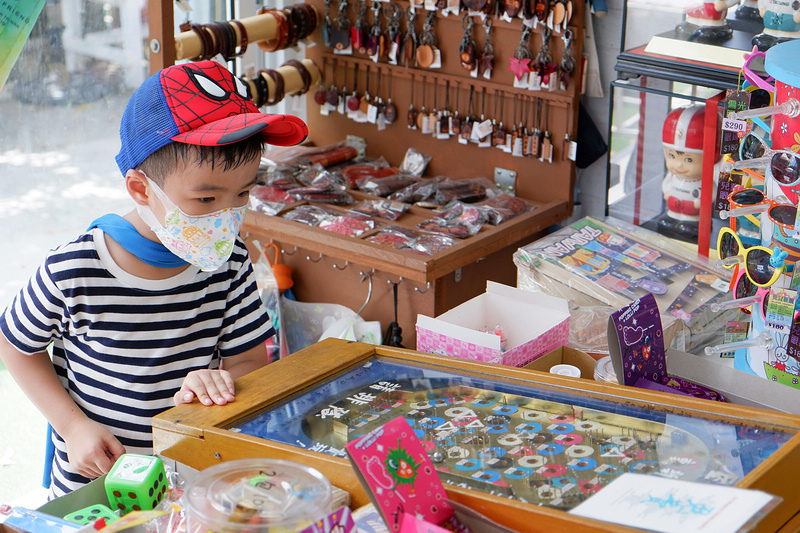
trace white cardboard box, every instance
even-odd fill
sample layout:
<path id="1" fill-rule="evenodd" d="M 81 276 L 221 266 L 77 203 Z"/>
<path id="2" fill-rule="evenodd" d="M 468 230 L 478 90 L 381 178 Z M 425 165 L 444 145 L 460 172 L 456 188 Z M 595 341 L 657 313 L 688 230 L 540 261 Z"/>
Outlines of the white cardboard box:
<path id="1" fill-rule="evenodd" d="M 427 352 L 510 366 L 523 366 L 554 349 L 567 344 L 569 332 L 569 315 L 568 302 L 563 299 L 519 289 L 487 280 L 486 292 L 434 318 L 419 314 L 417 318 L 417 350 Z M 493 329 L 497 325 L 502 326 L 507 342 L 507 351 L 501 351 L 501 339 L 497 334 L 480 331 L 485 328 Z"/>

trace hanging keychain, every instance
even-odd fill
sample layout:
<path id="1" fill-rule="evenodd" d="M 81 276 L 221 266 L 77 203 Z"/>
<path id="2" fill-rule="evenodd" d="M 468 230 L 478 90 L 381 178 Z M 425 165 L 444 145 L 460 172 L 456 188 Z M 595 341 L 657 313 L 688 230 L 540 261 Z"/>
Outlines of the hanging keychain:
<path id="1" fill-rule="evenodd" d="M 366 54 L 375 62 L 377 62 L 379 58 L 384 53 L 383 49 L 385 46 L 385 37 L 381 27 L 380 20 L 381 4 L 378 0 L 374 0 L 371 9 L 373 13 L 373 18 L 366 44 Z"/>
<path id="2" fill-rule="evenodd" d="M 420 39 L 420 44 L 416 52 L 416 58 L 419 66 L 425 68 L 441 68 L 441 54 L 438 48 L 438 40 L 433 29 L 436 15 L 436 11 L 428 11 L 426 19 Z"/>
<path id="3" fill-rule="evenodd" d="M 319 80 L 320 84 L 318 90 L 314 94 L 314 102 L 321 106 L 325 104 L 327 99 L 327 91 L 325 86 L 324 79 L 327 75 L 327 57 L 323 56 L 323 65 L 321 75 Z"/>
<path id="4" fill-rule="evenodd" d="M 415 84 L 414 75 L 412 72 L 411 77 L 410 102 L 407 116 L 407 124 L 409 129 L 417 129 L 417 112 L 414 106 L 414 94 Z"/>
<path id="5" fill-rule="evenodd" d="M 398 4 L 392 3 L 386 3 L 382 8 L 384 15 L 388 20 L 386 33 L 388 38 L 387 49 L 386 53 L 390 64 L 397 65 L 400 52 L 402 45 L 402 36 L 400 26 L 400 21 L 403 16 L 403 10 Z"/>
<path id="6" fill-rule="evenodd" d="M 472 112 L 473 104 L 474 86 L 470 85 L 467 113 L 461 123 L 461 131 L 459 141 L 462 144 L 468 144 L 471 138 L 472 128 Z"/>
<path id="7" fill-rule="evenodd" d="M 336 74 L 338 61 L 334 58 L 332 63 L 333 67 L 332 75 L 331 84 L 330 88 L 326 91 L 326 100 L 327 104 L 333 107 L 338 110 L 340 96 L 338 90 L 336 86 Z"/>
<path id="8" fill-rule="evenodd" d="M 575 69 L 576 63 L 572 53 L 572 48 L 573 34 L 571 29 L 566 29 L 562 38 L 564 43 L 563 57 L 558 69 L 558 86 L 560 90 L 567 90 L 569 84 L 571 79 L 571 76 Z"/>
<path id="9" fill-rule="evenodd" d="M 324 0 L 324 10 L 325 16 L 321 28 L 321 35 L 322 41 L 325 46 L 329 48 L 333 46 L 332 38 L 331 34 L 332 28 L 332 21 L 330 17 L 330 8 L 331 0 Z"/>
<path id="10" fill-rule="evenodd" d="M 358 70 L 359 66 L 357 62 L 354 66 L 354 75 L 353 92 L 346 100 L 346 104 L 347 108 L 350 112 L 354 112 L 358 110 L 361 102 L 360 96 L 357 89 L 358 85 Z M 347 114 L 350 116 L 350 113 Z"/>
<path id="11" fill-rule="evenodd" d="M 483 27 L 486 34 L 482 56 L 477 61 L 477 75 L 483 76 L 483 78 L 489 80 L 492 74 L 494 58 L 494 50 L 491 41 L 492 19 L 487 17 L 484 21 Z"/>
<path id="12" fill-rule="evenodd" d="M 502 147 L 505 141 L 506 134 L 502 118 L 504 98 L 504 92 L 496 90 L 494 95 L 495 105 L 494 118 L 493 125 L 492 142 L 495 147 Z M 498 111 L 498 106 L 499 108 L 499 114 Z"/>
<path id="13" fill-rule="evenodd" d="M 427 76 L 422 76 L 422 87 L 421 110 L 417 116 L 417 125 L 423 134 L 427 134 L 431 133 L 432 129 L 430 121 L 430 116 L 427 110 L 426 102 L 427 100 Z"/>
<path id="14" fill-rule="evenodd" d="M 542 101 L 537 98 L 535 107 L 534 105 L 531 110 L 533 121 L 533 132 L 531 136 L 531 143 L 530 156 L 537 158 L 540 156 L 542 148 L 541 114 Z"/>
<path id="15" fill-rule="evenodd" d="M 514 128 L 511 153 L 513 157 L 523 157 L 524 135 L 523 117 L 524 111 L 524 97 L 520 95 L 519 99 L 515 99 L 514 124 Z"/>
<path id="16" fill-rule="evenodd" d="M 475 128 L 478 132 L 477 136 L 478 138 L 478 146 L 484 148 L 492 146 L 493 135 L 493 122 L 491 119 L 487 119 L 485 114 L 486 100 L 486 88 L 482 87 L 481 119 L 479 124 Z"/>
<path id="17" fill-rule="evenodd" d="M 519 95 L 515 94 L 514 97 L 514 102 L 511 119 L 512 129 L 510 133 L 510 137 L 508 140 L 508 151 L 509 153 L 513 151 L 513 148 L 520 133 L 517 130 L 516 120 L 517 116 L 519 101 Z"/>
<path id="18" fill-rule="evenodd" d="M 440 116 L 437 139 L 449 139 L 450 136 L 451 126 L 450 94 L 450 79 L 445 79 L 445 102 L 443 111 Z"/>
<path id="19" fill-rule="evenodd" d="M 531 130 L 527 121 L 528 115 L 527 111 L 528 107 L 528 98 L 523 95 L 523 108 L 522 119 L 523 121 L 520 126 L 520 129 L 522 133 L 522 144 L 523 156 L 530 156 L 532 139 Z M 531 97 L 530 102 L 530 107 L 533 108 L 533 100 Z"/>
<path id="20" fill-rule="evenodd" d="M 440 112 L 438 109 L 438 79 L 433 77 L 433 109 L 429 116 L 429 123 L 430 133 L 435 137 L 437 137 L 439 131 L 440 125 Z"/>
<path id="21" fill-rule="evenodd" d="M 350 36 L 351 38 L 351 24 L 346 12 L 348 5 L 347 0 L 339 0 L 338 15 L 336 20 L 331 30 L 331 41 L 335 49 L 341 53 L 352 53 Z"/>
<path id="22" fill-rule="evenodd" d="M 575 162 L 577 153 L 577 143 L 570 138 L 570 128 L 571 124 L 570 117 L 570 111 L 571 107 L 570 103 L 567 103 L 567 109 L 565 115 L 565 136 L 562 148 L 562 161 L 570 160 Z"/>
<path id="23" fill-rule="evenodd" d="M 406 68 L 408 68 L 409 63 L 412 59 L 416 61 L 416 48 L 418 43 L 418 39 L 415 28 L 416 12 L 413 6 L 411 4 L 407 9 L 406 13 L 407 19 L 407 28 L 402 48 L 402 54 Z"/>
<path id="24" fill-rule="evenodd" d="M 551 138 L 548 125 L 549 125 L 549 103 L 544 102 L 544 126 L 543 137 L 540 161 L 545 162 L 552 163 L 553 155 L 553 146 L 551 142 Z"/>
<path id="25" fill-rule="evenodd" d="M 368 122 L 378 125 L 379 132 L 385 128 L 386 122 L 384 113 L 385 103 L 382 97 L 382 72 L 379 66 L 377 69 L 377 87 L 375 95 L 371 104 L 368 109 L 367 114 Z"/>
<path id="26" fill-rule="evenodd" d="M 531 71 L 531 63 L 533 56 L 529 47 L 529 38 L 531 31 L 529 27 L 523 24 L 519 44 L 512 57 L 509 58 L 510 62 L 509 70 L 515 74 L 514 87 L 524 88 L 527 87 L 527 79 L 528 75 Z"/>
<path id="27" fill-rule="evenodd" d="M 392 100 L 391 94 L 392 88 L 392 69 L 388 68 L 387 102 L 384 108 L 383 113 L 385 119 L 387 124 L 392 124 L 396 120 L 397 116 L 397 109 Z"/>
<path id="28" fill-rule="evenodd" d="M 450 131 L 451 135 L 455 135 L 460 136 L 461 131 L 461 127 L 462 121 L 459 112 L 459 106 L 460 86 L 460 82 L 456 81 L 456 92 L 454 112 L 452 117 L 450 121 Z"/>
<path id="29" fill-rule="evenodd" d="M 368 112 L 371 106 L 372 97 L 369 91 L 370 75 L 370 70 L 369 65 L 365 65 L 365 91 L 364 95 L 360 97 L 359 112 L 364 114 L 364 119 L 368 121 Z"/>
<path id="30" fill-rule="evenodd" d="M 350 31 L 351 35 L 350 39 L 353 47 L 358 53 L 362 54 L 366 53 L 366 43 L 368 35 L 368 31 L 365 18 L 366 18 L 367 5 L 365 0 L 359 0 L 358 4 L 358 8 L 356 12 L 356 19 L 355 24 L 351 26 Z"/>
<path id="31" fill-rule="evenodd" d="M 462 19 L 462 27 L 464 31 L 462 39 L 459 45 L 459 55 L 462 68 L 470 72 L 476 69 L 477 65 L 476 58 L 476 46 L 473 40 L 473 31 L 474 23 L 471 17 L 466 13 Z"/>

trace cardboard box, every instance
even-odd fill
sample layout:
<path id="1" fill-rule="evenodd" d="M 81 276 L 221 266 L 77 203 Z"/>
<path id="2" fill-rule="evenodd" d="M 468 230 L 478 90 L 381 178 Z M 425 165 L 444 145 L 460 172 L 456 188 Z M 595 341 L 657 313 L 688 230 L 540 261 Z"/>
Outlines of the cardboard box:
<path id="1" fill-rule="evenodd" d="M 800 414 L 800 390 L 781 384 L 771 382 L 763 378 L 727 366 L 717 358 L 700 356 L 674 350 L 667 350 L 667 366 L 669 374 L 704 386 L 720 392 L 728 402 L 735 404 L 769 409 L 794 414 Z"/>
<path id="2" fill-rule="evenodd" d="M 439 354 L 485 362 L 521 367 L 556 348 L 567 344 L 569 332 L 569 312 L 567 302 L 562 299 L 538 293 L 534 293 L 487 280 L 486 292 L 448 311 L 436 318 L 418 314 L 416 327 L 418 351 Z M 506 351 L 501 350 L 501 339 L 497 334 L 481 332 L 482 328 L 493 328 L 497 325 L 502 326 L 507 342 Z"/>
<path id="3" fill-rule="evenodd" d="M 523 368 L 545 372 L 549 372 L 552 367 L 559 364 L 567 364 L 577 367 L 581 372 L 580 378 L 594 380 L 594 368 L 596 361 L 593 357 L 586 353 L 566 346 L 562 346 L 536 359 L 530 363 L 526 364 Z"/>

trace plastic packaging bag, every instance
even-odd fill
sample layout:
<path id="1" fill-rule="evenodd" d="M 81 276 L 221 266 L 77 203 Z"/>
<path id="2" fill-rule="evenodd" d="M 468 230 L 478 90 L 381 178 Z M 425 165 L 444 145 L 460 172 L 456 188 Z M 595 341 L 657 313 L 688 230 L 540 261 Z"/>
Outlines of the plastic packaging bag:
<path id="1" fill-rule="evenodd" d="M 363 318 L 347 307 L 340 304 L 300 302 L 281 297 L 281 306 L 283 313 L 284 329 L 288 352 L 294 353 L 311 345 L 325 338 L 333 337 L 379 345 L 382 338 L 380 322 L 365 322 Z"/>
<path id="2" fill-rule="evenodd" d="M 276 334 L 267 341 L 268 361 L 272 362 L 288 355 L 285 336 L 282 325 L 281 301 L 278 283 L 274 275 L 270 264 L 264 252 L 264 247 L 257 241 L 252 241 L 253 246 L 262 252 L 253 264 L 257 284 L 260 296 L 267 310 Z"/>

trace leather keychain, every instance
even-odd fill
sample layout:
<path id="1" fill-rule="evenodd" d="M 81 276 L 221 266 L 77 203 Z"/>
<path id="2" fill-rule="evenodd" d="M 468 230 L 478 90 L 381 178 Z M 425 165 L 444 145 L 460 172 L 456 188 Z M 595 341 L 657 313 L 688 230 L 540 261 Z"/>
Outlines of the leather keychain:
<path id="1" fill-rule="evenodd" d="M 484 21 L 483 26 L 486 34 L 482 56 L 477 61 L 478 75 L 482 76 L 486 79 L 490 79 L 493 68 L 494 54 L 494 50 L 491 41 L 492 19 L 487 17 Z"/>
<path id="2" fill-rule="evenodd" d="M 537 98 L 535 109 L 535 117 L 533 117 L 533 131 L 531 139 L 531 144 L 530 157 L 539 157 L 541 152 L 542 146 L 541 117 L 541 101 Z M 534 110 L 532 108 L 532 116 Z"/>
<path id="3" fill-rule="evenodd" d="M 552 163 L 553 157 L 553 146 L 551 142 L 551 136 L 548 129 L 549 117 L 549 104 L 544 101 L 544 126 L 542 146 L 540 161 Z"/>
<path id="4" fill-rule="evenodd" d="M 356 63 L 354 67 L 354 76 L 353 93 L 347 98 L 346 103 L 347 109 L 350 111 L 356 111 L 359 109 L 361 100 L 357 89 L 358 83 L 358 63 Z"/>
<path id="5" fill-rule="evenodd" d="M 416 57 L 417 63 L 420 67 L 427 68 L 433 64 L 438 51 L 437 47 L 437 40 L 433 29 L 433 25 L 437 11 L 433 11 L 428 11 L 420 40 L 420 43 L 416 50 Z"/>
<path id="6" fill-rule="evenodd" d="M 326 94 L 327 92 L 325 86 L 324 79 L 327 74 L 327 58 L 323 56 L 323 65 L 320 78 L 320 84 L 318 89 L 314 95 L 314 101 L 319 105 L 325 104 L 327 99 Z"/>
<path id="7" fill-rule="evenodd" d="M 407 29 L 404 40 L 402 50 L 402 54 L 405 66 L 408 67 L 411 60 L 416 60 L 416 48 L 418 43 L 418 39 L 415 28 L 416 12 L 411 4 L 406 11 L 407 17 Z"/>
<path id="8" fill-rule="evenodd" d="M 329 88 L 326 93 L 326 100 L 329 105 L 333 106 L 338 108 L 340 94 L 336 86 L 336 74 L 338 61 L 334 58 L 332 68 L 333 68 L 331 84 Z"/>
<path id="9" fill-rule="evenodd" d="M 456 82 L 456 92 L 455 105 L 453 115 L 450 121 L 450 133 L 453 135 L 460 135 L 462 122 L 459 112 L 458 106 L 460 91 L 460 82 Z"/>
<path id="10" fill-rule="evenodd" d="M 377 54 L 379 58 L 382 54 L 381 44 L 384 39 L 382 39 L 384 34 L 381 28 L 380 21 L 381 4 L 378 0 L 374 0 L 372 5 L 373 19 L 369 34 L 367 38 L 366 47 L 366 53 L 371 57 Z"/>
<path id="11" fill-rule="evenodd" d="M 474 23 L 471 17 L 467 14 L 465 14 L 462 20 L 462 25 L 464 32 L 459 48 L 459 54 L 461 66 L 467 71 L 471 71 L 475 69 L 477 65 L 476 60 L 476 47 L 472 36 Z"/>
<path id="12" fill-rule="evenodd" d="M 422 76 L 422 88 L 421 109 L 416 118 L 416 124 L 418 128 L 424 133 L 426 133 L 426 126 L 428 122 L 428 115 L 427 110 L 425 105 L 426 97 L 426 77 Z"/>
<path id="13" fill-rule="evenodd" d="M 324 10 L 325 14 L 321 28 L 321 35 L 322 41 L 325 46 L 329 48 L 333 46 L 331 37 L 332 25 L 332 21 L 330 17 L 330 6 L 331 0 L 324 0 Z"/>
<path id="14" fill-rule="evenodd" d="M 495 103 L 495 109 L 493 125 L 493 131 L 492 135 L 493 139 L 493 146 L 502 146 L 505 142 L 506 132 L 502 118 L 504 98 L 504 91 L 495 91 L 494 95 Z M 498 105 L 500 109 L 498 114 Z"/>
<path id="15" fill-rule="evenodd" d="M 368 32 L 365 18 L 367 9 L 366 0 L 359 0 L 359 1 L 355 24 L 352 25 L 350 29 L 350 39 L 354 49 L 361 54 L 365 54 L 368 35 Z"/>
<path id="16" fill-rule="evenodd" d="M 359 110 L 365 114 L 368 112 L 372 99 L 369 91 L 370 73 L 369 64 L 365 68 L 365 91 L 364 95 L 360 99 Z"/>
<path id="17" fill-rule="evenodd" d="M 351 46 L 351 34 L 350 30 L 352 25 L 346 14 L 346 10 L 348 5 L 347 0 L 340 0 L 338 8 L 338 15 L 336 20 L 331 29 L 331 41 L 335 49 L 340 50 L 345 50 Z"/>
<path id="18" fill-rule="evenodd" d="M 391 97 L 392 81 L 392 70 L 390 67 L 388 70 L 389 78 L 388 76 L 387 98 L 387 102 L 383 110 L 383 113 L 387 124 L 391 124 L 396 120 L 397 116 L 397 109 L 393 102 Z"/>
<path id="19" fill-rule="evenodd" d="M 407 124 L 409 129 L 417 129 L 417 112 L 414 106 L 414 91 L 415 83 L 414 76 L 415 75 L 411 74 L 411 78 L 410 101 L 409 108 L 407 114 Z"/>

